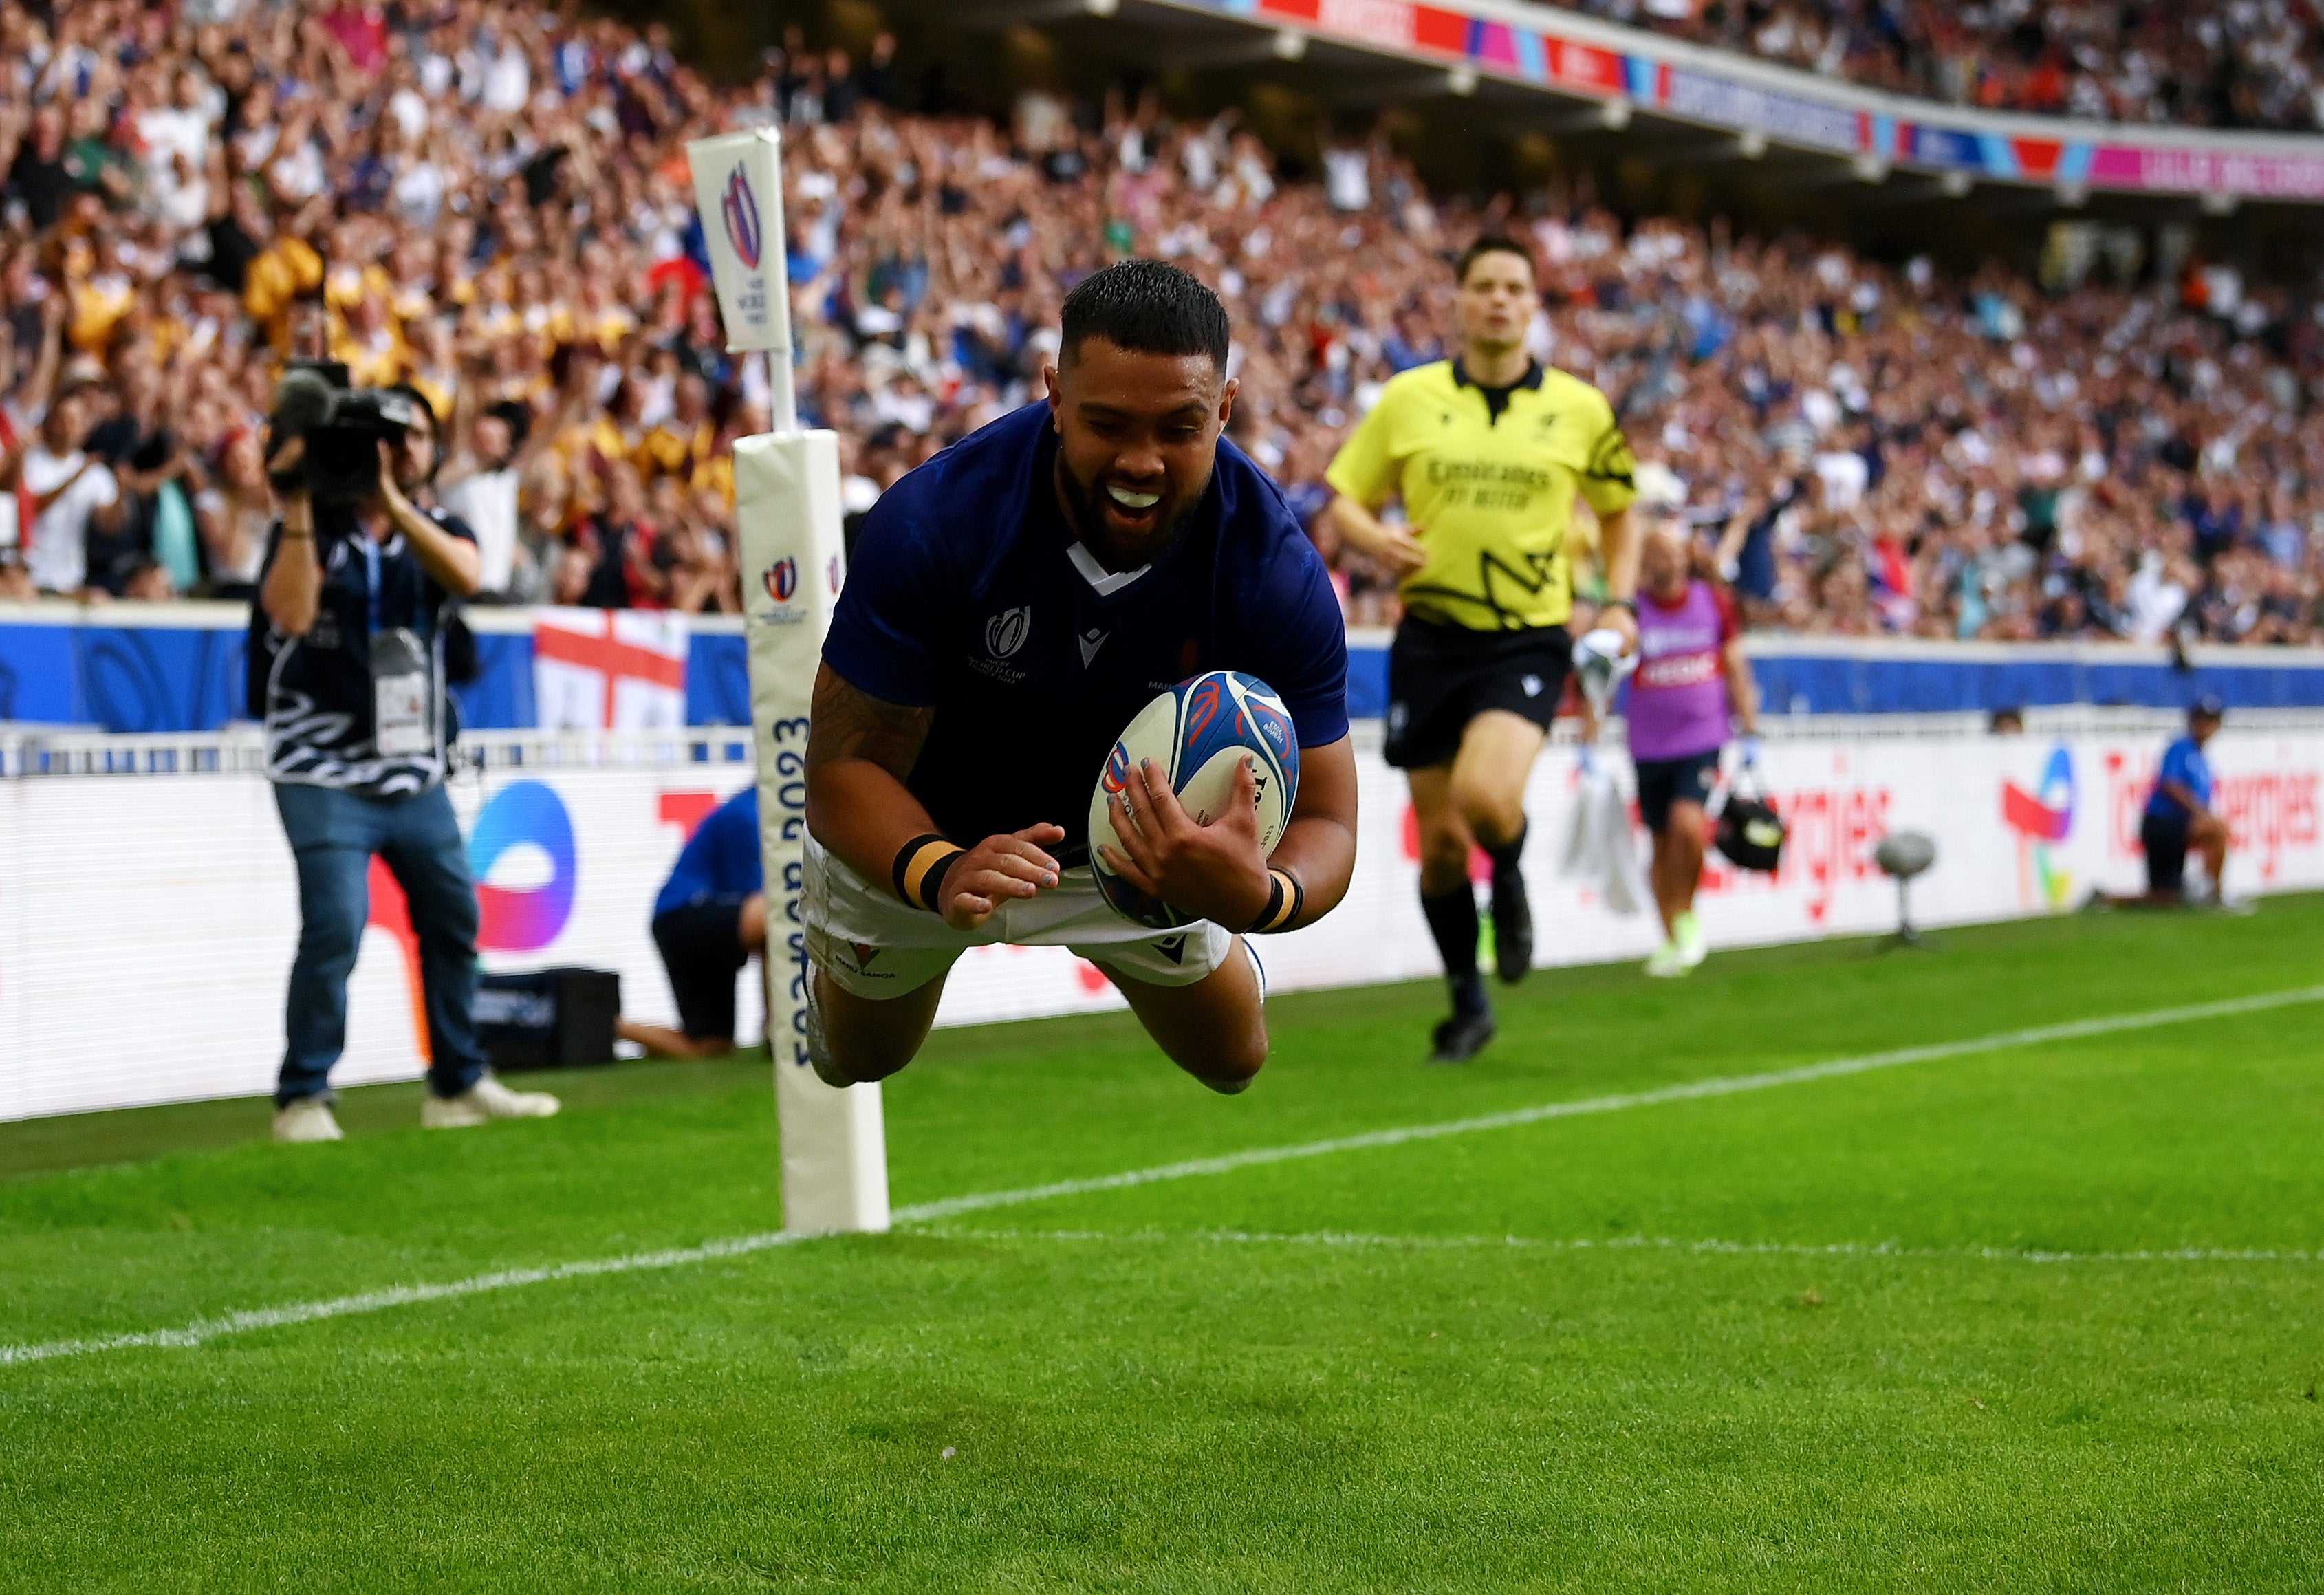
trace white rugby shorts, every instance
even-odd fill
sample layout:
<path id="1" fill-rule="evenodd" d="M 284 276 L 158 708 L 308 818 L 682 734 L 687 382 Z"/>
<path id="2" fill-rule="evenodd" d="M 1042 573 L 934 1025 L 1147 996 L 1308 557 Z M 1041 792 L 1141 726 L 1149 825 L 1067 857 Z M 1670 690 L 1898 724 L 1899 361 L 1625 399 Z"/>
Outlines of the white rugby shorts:
<path id="1" fill-rule="evenodd" d="M 1131 980 L 1157 986 L 1190 986 L 1206 978 L 1223 963 L 1235 941 L 1232 934 L 1209 920 L 1160 932 L 1123 918 L 1104 901 L 1087 866 L 1062 871 L 1059 885 L 1027 899 L 1004 899 L 982 927 L 973 932 L 957 931 L 936 914 L 906 907 L 883 886 L 872 883 L 808 835 L 805 842 L 804 931 L 807 955 L 839 986 L 857 997 L 876 1000 L 900 997 L 945 973 L 967 948 L 985 945 L 1062 945 L 1077 955 L 1109 965 Z"/>

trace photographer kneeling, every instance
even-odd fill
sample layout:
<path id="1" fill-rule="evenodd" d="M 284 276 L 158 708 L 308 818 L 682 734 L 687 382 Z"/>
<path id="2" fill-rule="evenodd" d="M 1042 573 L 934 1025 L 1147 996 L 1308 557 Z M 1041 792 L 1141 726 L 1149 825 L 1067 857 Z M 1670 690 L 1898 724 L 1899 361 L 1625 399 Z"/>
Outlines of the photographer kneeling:
<path id="1" fill-rule="evenodd" d="M 287 995 L 287 1046 L 277 1091 L 273 1136 L 283 1142 L 339 1139 L 327 1079 L 345 1046 L 346 983 L 368 917 L 368 862 L 380 855 L 404 890 L 420 953 L 431 1062 L 421 1122 L 430 1128 L 463 1128 L 505 1117 L 547 1117 L 558 1110 L 554 1096 L 511 1091 L 488 1074 L 472 1019 L 480 914 L 465 847 L 444 783 L 456 714 L 445 692 L 444 641 L 456 601 L 478 586 L 479 556 L 467 527 L 419 509 L 409 495 L 426 489 L 436 458 L 434 416 L 410 389 L 346 392 L 343 375 L 295 367 L 279 395 L 269 465 L 285 509 L 271 537 L 258 601 L 268 625 L 253 624 L 253 670 L 263 668 L 268 772 L 298 869 L 302 927 Z"/>

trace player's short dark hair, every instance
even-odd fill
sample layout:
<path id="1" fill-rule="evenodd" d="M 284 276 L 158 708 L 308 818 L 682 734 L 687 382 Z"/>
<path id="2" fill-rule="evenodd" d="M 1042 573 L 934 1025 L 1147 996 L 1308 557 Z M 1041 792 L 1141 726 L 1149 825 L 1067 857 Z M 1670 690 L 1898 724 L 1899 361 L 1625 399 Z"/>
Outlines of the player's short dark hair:
<path id="1" fill-rule="evenodd" d="M 1455 267 L 1455 284 L 1465 284 L 1466 278 L 1476 261 L 1489 254 L 1509 254 L 1523 260 L 1527 267 L 1529 280 L 1538 282 L 1538 272 L 1533 251 L 1525 243 L 1506 235 L 1489 234 L 1480 236 L 1467 246 L 1458 257 Z"/>
<path id="2" fill-rule="evenodd" d="M 1095 336 L 1127 351 L 1170 355 L 1206 355 L 1223 372 L 1230 357 L 1231 327 L 1225 308 L 1213 290 L 1184 270 L 1159 261 L 1132 258 L 1102 270 L 1077 285 L 1063 302 L 1060 358 L 1068 364 L 1077 357 L 1082 342 Z"/>

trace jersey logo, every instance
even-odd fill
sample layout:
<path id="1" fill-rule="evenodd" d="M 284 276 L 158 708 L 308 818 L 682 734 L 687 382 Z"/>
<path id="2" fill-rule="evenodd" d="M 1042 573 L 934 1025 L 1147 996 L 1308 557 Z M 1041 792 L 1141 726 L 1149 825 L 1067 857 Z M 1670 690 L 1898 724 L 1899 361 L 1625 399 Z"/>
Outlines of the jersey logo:
<path id="1" fill-rule="evenodd" d="M 857 960 L 857 969 L 859 973 L 870 973 L 871 966 L 881 949 L 873 945 L 859 942 L 848 944 L 855 953 Z"/>
<path id="2" fill-rule="evenodd" d="M 995 659 L 1007 659 L 1021 650 L 1029 633 L 1030 606 L 1019 606 L 999 613 L 988 620 L 984 632 L 985 646 L 989 655 Z"/>
<path id="3" fill-rule="evenodd" d="M 1539 696 L 1544 683 L 1538 675 L 1528 674 L 1522 678 L 1521 684 L 1526 696 L 1529 698 Z"/>
<path id="4" fill-rule="evenodd" d="M 1078 640 L 1081 654 L 1085 668 L 1090 665 L 1109 634 L 1096 627 L 1081 634 Z"/>
<path id="5" fill-rule="evenodd" d="M 1169 960 L 1174 964 L 1182 964 L 1187 947 L 1188 937 L 1184 934 L 1157 940 L 1151 945 L 1155 951 Z"/>

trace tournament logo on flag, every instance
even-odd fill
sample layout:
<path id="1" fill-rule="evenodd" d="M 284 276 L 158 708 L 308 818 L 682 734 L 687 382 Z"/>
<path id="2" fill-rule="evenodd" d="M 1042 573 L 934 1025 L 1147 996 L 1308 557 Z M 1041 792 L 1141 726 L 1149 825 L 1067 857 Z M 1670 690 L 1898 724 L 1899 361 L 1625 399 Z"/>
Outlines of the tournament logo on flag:
<path id="1" fill-rule="evenodd" d="M 738 161 L 730 171 L 720 207 L 726 237 L 735 254 L 748 270 L 759 268 L 763 235 L 759 207 L 743 165 Z"/>
<path id="2" fill-rule="evenodd" d="M 797 589 L 797 567 L 794 558 L 786 558 L 770 566 L 763 575 L 763 584 L 769 597 L 779 604 L 788 602 Z"/>

